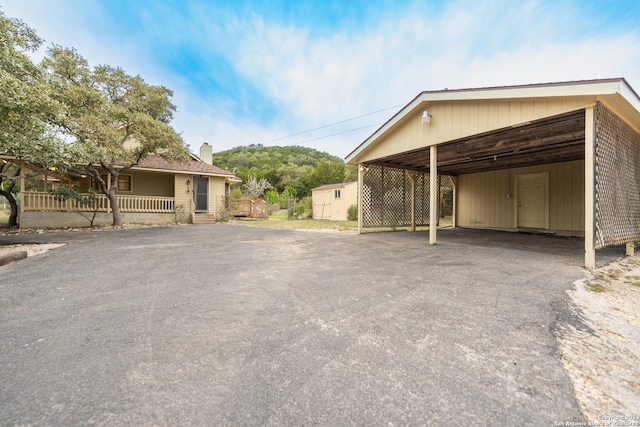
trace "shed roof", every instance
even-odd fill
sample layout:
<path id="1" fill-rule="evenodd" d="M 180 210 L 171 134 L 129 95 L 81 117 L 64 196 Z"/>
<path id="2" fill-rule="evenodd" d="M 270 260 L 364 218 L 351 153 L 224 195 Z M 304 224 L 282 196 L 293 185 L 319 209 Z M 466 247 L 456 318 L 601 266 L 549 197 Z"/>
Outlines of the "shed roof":
<path id="1" fill-rule="evenodd" d="M 338 188 L 342 188 L 350 184 L 355 184 L 358 182 L 356 181 L 350 181 L 352 182 L 347 182 L 331 184 L 326 184 L 312 189 L 312 191 L 319 190 L 325 190 Z"/>

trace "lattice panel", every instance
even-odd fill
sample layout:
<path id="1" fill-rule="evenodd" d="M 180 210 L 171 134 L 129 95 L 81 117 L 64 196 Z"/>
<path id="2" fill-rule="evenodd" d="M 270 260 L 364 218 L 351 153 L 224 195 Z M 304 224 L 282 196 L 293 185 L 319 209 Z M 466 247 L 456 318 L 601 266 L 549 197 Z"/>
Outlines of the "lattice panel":
<path id="1" fill-rule="evenodd" d="M 640 218 L 640 134 L 633 129 L 614 113 L 599 102 L 595 108 L 595 124 L 596 128 L 595 139 L 595 248 L 601 248 L 640 240 L 640 231 L 638 222 Z"/>
<path id="2" fill-rule="evenodd" d="M 414 174 L 416 181 L 416 205 L 415 220 L 417 226 L 429 225 L 429 194 L 430 190 L 429 179 L 429 174 L 411 172 L 400 169 L 388 168 L 380 166 L 369 165 L 363 179 L 363 209 L 362 216 L 364 228 L 381 227 L 400 227 L 411 226 L 411 184 L 410 173 Z"/>

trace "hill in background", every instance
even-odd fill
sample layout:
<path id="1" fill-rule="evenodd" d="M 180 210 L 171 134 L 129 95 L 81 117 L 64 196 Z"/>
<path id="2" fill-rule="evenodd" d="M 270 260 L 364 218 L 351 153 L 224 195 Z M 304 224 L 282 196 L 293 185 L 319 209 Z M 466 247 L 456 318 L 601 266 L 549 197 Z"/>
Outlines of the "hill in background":
<path id="1" fill-rule="evenodd" d="M 250 175 L 254 175 L 259 179 L 266 179 L 280 194 L 289 187 L 289 191 L 295 188 L 295 193 L 299 198 L 311 195 L 311 189 L 321 185 L 357 180 L 357 170 L 355 166 L 346 165 L 341 158 L 310 148 L 298 146 L 273 146 L 267 147 L 259 144 L 246 146 L 242 146 L 221 152 L 213 153 L 213 164 L 226 170 L 232 171 L 245 182 Z"/>

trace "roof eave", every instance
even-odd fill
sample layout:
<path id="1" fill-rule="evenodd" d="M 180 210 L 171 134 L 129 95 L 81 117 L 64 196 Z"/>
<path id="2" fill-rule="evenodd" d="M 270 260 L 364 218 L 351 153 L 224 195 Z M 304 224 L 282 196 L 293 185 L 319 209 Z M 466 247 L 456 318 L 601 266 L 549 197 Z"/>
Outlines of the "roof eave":
<path id="1" fill-rule="evenodd" d="M 236 175 L 199 171 L 195 171 L 172 169 L 149 168 L 147 167 L 136 166 L 131 168 L 131 170 L 143 171 L 147 171 L 171 174 L 179 173 L 180 174 L 199 175 L 214 176 L 219 177 L 232 178 Z"/>
<path id="2" fill-rule="evenodd" d="M 345 158 L 346 163 L 352 164 L 351 162 L 377 139 L 386 133 L 406 116 L 423 105 L 432 102 L 467 101 L 476 100 L 521 99 L 561 97 L 588 96 L 594 97 L 619 94 L 640 113 L 640 98 L 623 77 L 608 79 L 555 83 L 470 89 L 427 91 L 422 92 L 418 95 L 380 127 Z"/>

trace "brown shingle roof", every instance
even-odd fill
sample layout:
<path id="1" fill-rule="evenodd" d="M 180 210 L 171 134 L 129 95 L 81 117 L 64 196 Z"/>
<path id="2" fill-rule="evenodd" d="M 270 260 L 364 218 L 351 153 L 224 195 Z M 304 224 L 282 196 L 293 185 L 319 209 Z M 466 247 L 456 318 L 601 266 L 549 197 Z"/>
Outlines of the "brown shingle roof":
<path id="1" fill-rule="evenodd" d="M 216 166 L 210 165 L 194 157 L 189 163 L 180 163 L 172 161 L 169 161 L 159 156 L 153 155 L 149 155 L 140 162 L 136 168 L 143 169 L 147 169 L 164 170 L 178 172 L 190 172 L 199 174 L 218 175 L 233 177 L 234 174 Z"/>

